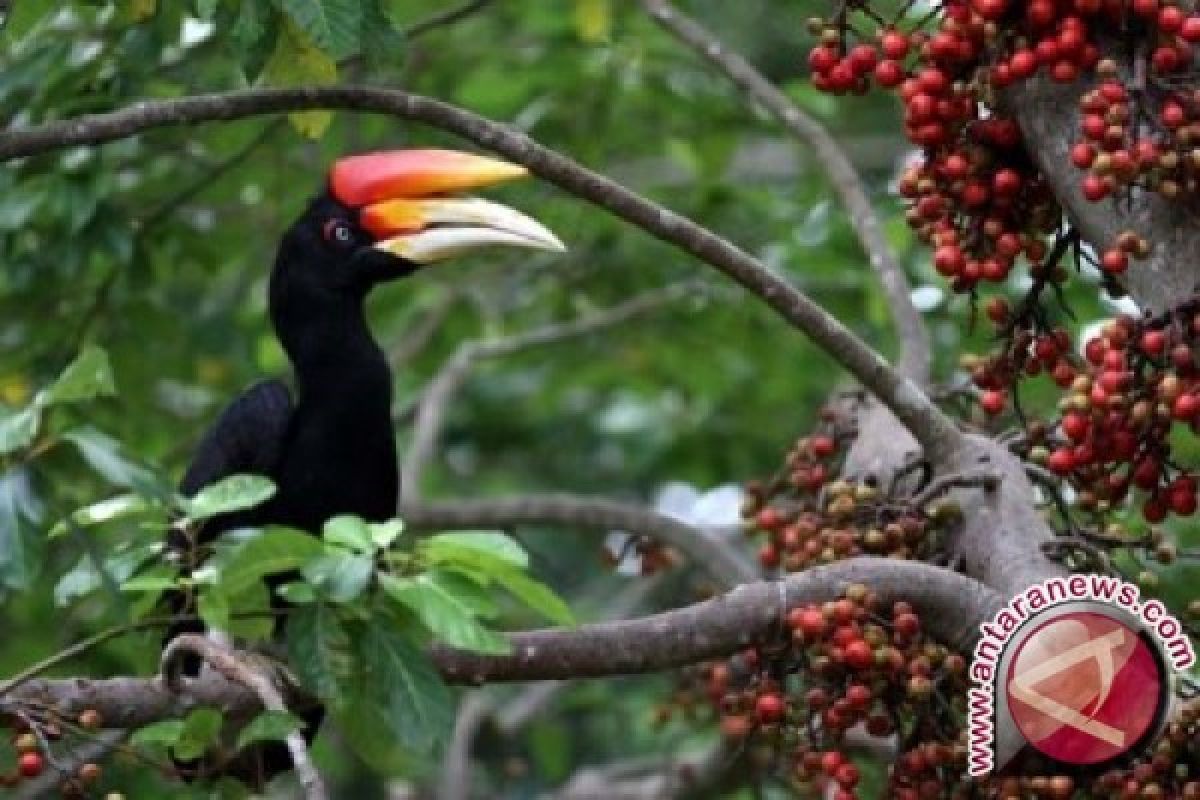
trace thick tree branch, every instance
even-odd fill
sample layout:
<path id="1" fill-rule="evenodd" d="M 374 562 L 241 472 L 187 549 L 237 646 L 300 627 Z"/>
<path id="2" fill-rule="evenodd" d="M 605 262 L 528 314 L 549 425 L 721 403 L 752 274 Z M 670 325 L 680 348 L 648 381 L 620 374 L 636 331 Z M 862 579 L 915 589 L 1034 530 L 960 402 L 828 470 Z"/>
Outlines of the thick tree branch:
<path id="1" fill-rule="evenodd" d="M 451 741 L 442 760 L 441 776 L 438 785 L 438 800 L 467 800 L 470 795 L 470 761 L 474 739 L 485 723 L 490 722 L 503 737 L 512 738 L 533 719 L 540 716 L 545 709 L 565 689 L 573 684 L 569 681 L 542 681 L 532 683 L 516 696 L 501 706 L 482 689 L 469 693 L 460 705 Z M 604 618 L 610 620 L 625 618 L 636 610 L 663 581 L 660 575 L 656 578 L 635 580 L 619 593 L 604 610 Z"/>
<path id="2" fill-rule="evenodd" d="M 421 478 L 434 455 L 445 417 L 455 396 L 466 382 L 475 363 L 482 360 L 509 356 L 535 347 L 559 343 L 615 327 L 670 303 L 692 296 L 700 288 L 696 282 L 684 282 L 644 293 L 612 308 L 587 314 L 575 319 L 497 339 L 463 343 L 430 382 L 417 403 L 413 437 L 401 465 L 401 504 L 416 501 L 420 496 Z"/>
<path id="3" fill-rule="evenodd" d="M 847 214 L 872 267 L 882 283 L 901 339 L 902 351 L 897 366 L 902 373 L 921 384 L 928 382 L 931 365 L 931 354 L 929 334 L 920 313 L 912 302 L 909 282 L 885 236 L 858 171 L 838 143 L 820 123 L 802 110 L 743 57 L 728 48 L 710 31 L 665 0 L 642 0 L 642 5 L 657 23 L 724 73 L 752 101 L 761 105 L 797 138 L 814 150 L 817 162 L 826 173 Z"/>
<path id="4" fill-rule="evenodd" d="M 980 624 L 1000 610 L 1002 598 L 984 585 L 957 573 L 927 564 L 872 557 L 860 557 L 795 574 L 780 580 L 742 585 L 723 595 L 684 608 L 630 620 L 510 634 L 513 652 L 505 656 L 488 656 L 435 645 L 430 652 L 445 680 L 460 684 L 594 677 L 662 671 L 725 655 L 784 634 L 783 614 L 793 605 L 835 599 L 851 582 L 870 585 L 885 604 L 904 598 L 923 616 L 928 633 L 958 650 L 969 650 L 978 636 Z M 244 715 L 263 705 L 256 692 L 213 671 L 187 682 L 180 693 L 172 691 L 158 678 L 134 678 L 39 680 L 28 682 L 3 699 L 10 704 L 37 704 L 71 716 L 86 708 L 96 709 L 110 728 L 134 728 L 186 714 L 192 708 L 207 706 Z"/>
<path id="5" fill-rule="evenodd" d="M 792 606 L 835 598 L 849 583 L 864 583 L 872 587 L 886 604 L 903 597 L 922 613 L 930 633 L 956 649 L 968 650 L 978 635 L 979 625 L 998 610 L 1002 601 L 995 592 L 965 576 L 927 564 L 868 557 L 860 557 L 794 574 L 781 580 L 745 584 L 706 602 L 637 619 L 584 625 L 572 631 L 548 630 L 512 634 L 513 653 L 502 656 L 469 653 L 437 645 L 430 650 L 443 676 L 451 683 L 475 684 L 519 680 L 576 678 L 661 671 L 718 657 L 782 634 L 783 616 Z"/>
<path id="6" fill-rule="evenodd" d="M 495 710 L 492 720 L 497 730 L 506 737 L 514 736 L 545 710 L 561 692 L 573 684 L 567 681 L 544 681 L 530 684 L 519 694 Z M 611 621 L 626 618 L 641 606 L 652 593 L 662 585 L 663 575 L 654 578 L 633 580 L 624 590 L 620 592 L 604 610 L 603 619 Z"/>
<path id="7" fill-rule="evenodd" d="M 678 550 L 724 586 L 729 587 L 755 580 L 758 573 L 730 544 L 684 522 L 644 507 L 608 500 L 561 494 L 545 494 L 490 500 L 445 500 L 401 505 L 399 515 L 408 525 L 419 530 L 495 528 L 509 528 L 520 525 L 559 525 L 622 531 L 648 537 Z"/>
<path id="8" fill-rule="evenodd" d="M 353 86 L 333 87 L 285 89 L 254 89 L 139 103 L 117 111 L 10 130 L 0 135 L 0 161 L 71 147 L 108 142 L 151 129 L 311 109 L 335 109 L 384 114 L 424 123 L 462 137 L 525 166 L 538 176 L 583 199 L 593 203 L 716 268 L 751 292 L 809 337 L 891 409 L 933 458 L 961 445 L 962 436 L 956 425 L 913 381 L 894 370 L 886 360 L 832 315 L 752 256 L 711 231 L 533 141 L 527 135 L 441 101 L 403 91 Z"/>

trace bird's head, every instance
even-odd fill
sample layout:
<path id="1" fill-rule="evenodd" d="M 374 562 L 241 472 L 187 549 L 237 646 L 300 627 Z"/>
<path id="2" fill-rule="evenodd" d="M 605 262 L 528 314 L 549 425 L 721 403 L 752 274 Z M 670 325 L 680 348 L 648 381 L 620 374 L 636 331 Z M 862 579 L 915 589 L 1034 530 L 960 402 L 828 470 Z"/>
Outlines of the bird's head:
<path id="1" fill-rule="evenodd" d="M 428 265 L 451 259 L 483 247 L 504 246 L 564 251 L 562 241 L 536 220 L 507 206 L 464 193 L 527 175 L 525 168 L 489 157 L 447 150 L 415 149 L 371 153 L 341 158 L 330 168 L 327 190 L 315 199 L 285 236 L 280 253 L 280 266 L 286 265 L 289 283 L 322 293 L 365 294 L 373 285 L 408 275 Z"/>

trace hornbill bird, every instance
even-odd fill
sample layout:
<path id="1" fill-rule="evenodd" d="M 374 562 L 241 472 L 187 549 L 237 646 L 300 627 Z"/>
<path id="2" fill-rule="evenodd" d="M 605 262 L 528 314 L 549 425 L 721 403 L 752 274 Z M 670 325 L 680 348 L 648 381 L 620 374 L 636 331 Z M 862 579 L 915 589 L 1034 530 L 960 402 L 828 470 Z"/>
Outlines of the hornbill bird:
<path id="1" fill-rule="evenodd" d="M 196 530 L 173 530 L 168 550 L 188 568 L 195 568 L 214 538 L 233 529 L 279 524 L 318 534 L 324 522 L 335 515 L 352 514 L 374 522 L 389 519 L 396 513 L 399 483 L 392 419 L 392 376 L 387 360 L 368 327 L 363 303 L 374 286 L 416 273 L 424 267 L 483 247 L 499 245 L 562 251 L 564 245 L 539 222 L 507 206 L 462 193 L 524 176 L 525 168 L 488 157 L 446 150 L 400 150 L 345 157 L 332 165 L 326 186 L 282 237 L 269 281 L 269 312 L 273 328 L 294 369 L 296 396 L 279 379 L 260 382 L 234 399 L 203 438 L 179 488 L 187 496 L 224 477 L 241 473 L 262 474 L 275 482 L 277 492 L 259 507 L 212 518 Z M 222 766 L 223 771 L 259 784 L 290 765 L 286 749 L 274 743 L 244 752 Z M 194 615 L 191 596 L 179 593 L 168 599 L 176 616 Z M 198 622 L 180 622 L 167 636 L 203 629 Z M 319 708 L 307 717 L 311 736 L 321 718 Z M 203 772 L 203 765 L 180 766 L 185 775 Z"/>

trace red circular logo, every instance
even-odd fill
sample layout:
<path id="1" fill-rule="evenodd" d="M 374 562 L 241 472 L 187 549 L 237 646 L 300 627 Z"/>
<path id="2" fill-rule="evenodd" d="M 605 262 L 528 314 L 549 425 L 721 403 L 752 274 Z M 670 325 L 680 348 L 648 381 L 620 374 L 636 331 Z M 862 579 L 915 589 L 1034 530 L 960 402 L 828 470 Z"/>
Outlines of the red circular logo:
<path id="1" fill-rule="evenodd" d="M 1107 614 L 1083 611 L 1065 613 L 1041 624 L 1022 642 L 1008 669 L 1006 689 L 1011 716 L 1024 738 L 1037 749 L 1060 762 L 1084 765 L 1101 763 L 1127 752 L 1139 742 L 1157 719 L 1166 681 L 1160 662 L 1136 630 Z"/>

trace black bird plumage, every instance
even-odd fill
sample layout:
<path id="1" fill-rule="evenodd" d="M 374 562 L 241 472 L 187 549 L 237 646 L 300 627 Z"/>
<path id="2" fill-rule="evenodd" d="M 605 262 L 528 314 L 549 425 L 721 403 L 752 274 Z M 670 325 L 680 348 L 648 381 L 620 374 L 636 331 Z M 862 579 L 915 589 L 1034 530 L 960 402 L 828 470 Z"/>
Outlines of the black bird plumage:
<path id="1" fill-rule="evenodd" d="M 272 325 L 295 371 L 296 395 L 280 380 L 263 381 L 244 392 L 228 406 L 202 440 L 179 488 L 187 496 L 227 476 L 242 473 L 261 474 L 275 481 L 277 493 L 259 507 L 210 519 L 196 532 L 174 531 L 168 546 L 189 567 L 194 568 L 206 545 L 225 531 L 277 523 L 317 533 L 326 519 L 339 514 L 354 514 L 375 522 L 394 517 L 399 481 L 391 415 L 392 375 L 386 358 L 370 332 L 365 315 L 365 298 L 374 285 L 410 274 L 416 266 L 373 247 L 371 237 L 357 225 L 354 212 L 324 194 L 315 199 L 282 239 L 270 278 L 269 305 Z M 289 755 L 282 744 L 269 744 L 247 750 L 222 769 L 257 784 L 290 767 Z M 192 599 L 180 593 L 168 599 L 174 614 L 194 614 Z M 178 623 L 167 636 L 204 630 L 199 622 Z M 306 715 L 310 736 L 322 720 L 319 708 Z M 184 774 L 203 772 L 205 764 L 180 765 Z"/>
<path id="2" fill-rule="evenodd" d="M 484 246 L 503 245 L 562 251 L 562 243 L 537 221 L 503 205 L 458 193 L 522 177 L 525 169 L 482 156 L 441 150 L 402 150 L 346 157 L 330 169 L 328 189 L 314 200 L 282 238 L 270 277 L 269 306 L 272 325 L 294 369 L 295 393 L 277 379 L 257 384 L 230 403 L 203 439 L 180 487 L 189 496 L 220 479 L 239 473 L 257 473 L 273 480 L 277 492 L 259 507 L 206 520 L 198 529 L 173 529 L 168 549 L 187 571 L 196 568 L 207 555 L 213 538 L 237 528 L 283 525 L 318 534 L 329 517 L 349 513 L 376 522 L 394 516 L 399 482 L 391 415 L 392 377 L 387 361 L 368 328 L 364 300 L 377 284 L 410 275 L 420 267 Z M 213 758 L 180 766 L 184 777 L 206 774 L 210 766 L 258 785 L 291 766 L 286 748 L 277 742 L 250 747 L 219 766 Z M 168 598 L 173 613 L 182 618 L 167 637 L 204 629 L 195 619 L 194 597 L 180 590 Z M 300 715 L 307 721 L 306 736 L 314 736 L 322 715 L 319 705 Z M 292 576 L 271 576 L 266 583 L 272 589 Z M 192 661 L 184 666 L 193 675 L 200 665 Z M 271 593 L 276 608 L 285 605 Z"/>

